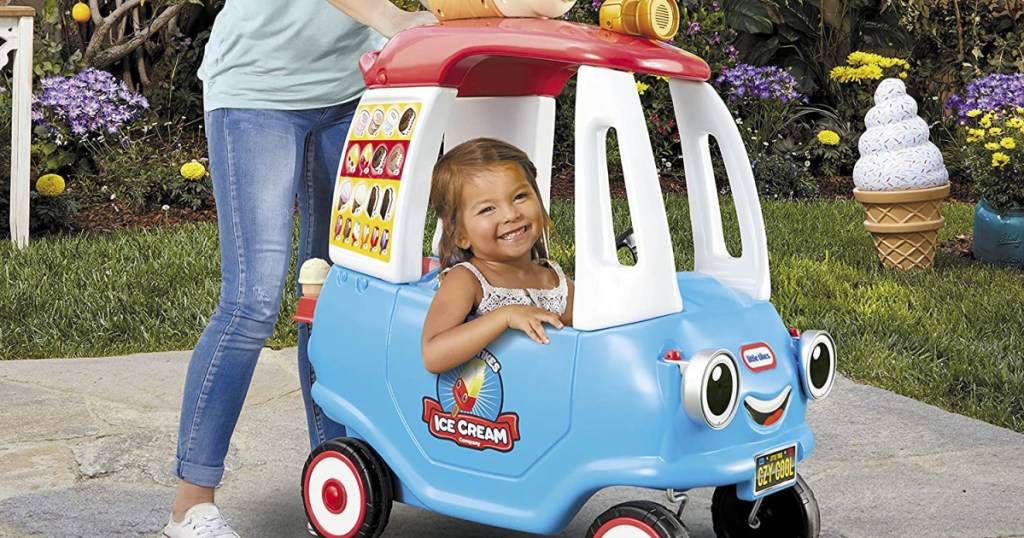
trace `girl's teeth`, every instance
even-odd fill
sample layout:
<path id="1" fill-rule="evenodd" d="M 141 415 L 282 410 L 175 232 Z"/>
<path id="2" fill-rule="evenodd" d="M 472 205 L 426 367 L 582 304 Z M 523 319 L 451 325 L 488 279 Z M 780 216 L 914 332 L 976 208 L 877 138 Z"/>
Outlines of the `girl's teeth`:
<path id="1" fill-rule="evenodd" d="M 506 240 L 510 240 L 515 238 L 522 234 L 524 231 L 523 227 L 517 230 L 503 235 L 502 239 Z"/>

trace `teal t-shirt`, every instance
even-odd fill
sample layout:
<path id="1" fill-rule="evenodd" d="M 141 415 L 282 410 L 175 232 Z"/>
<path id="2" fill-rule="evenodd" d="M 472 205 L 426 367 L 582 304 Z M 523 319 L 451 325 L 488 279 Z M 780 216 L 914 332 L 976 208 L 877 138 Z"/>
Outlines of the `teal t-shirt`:
<path id="1" fill-rule="evenodd" d="M 379 33 L 353 20 L 325 0 L 227 0 L 215 22 L 199 73 L 204 83 L 204 109 L 211 110 L 222 108 L 258 108 L 284 110 L 297 110 L 323 107 L 345 102 L 357 97 L 366 89 L 357 62 L 363 53 L 381 48 L 386 40 Z"/>

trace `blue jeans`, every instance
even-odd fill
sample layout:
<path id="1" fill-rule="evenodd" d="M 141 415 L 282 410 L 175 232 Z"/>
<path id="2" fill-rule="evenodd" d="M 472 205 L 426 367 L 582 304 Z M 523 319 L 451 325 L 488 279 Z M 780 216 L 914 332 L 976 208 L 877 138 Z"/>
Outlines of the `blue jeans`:
<path id="1" fill-rule="evenodd" d="M 334 177 L 357 101 L 331 107 L 297 111 L 250 109 L 216 109 L 205 114 L 210 164 L 217 209 L 221 256 L 222 285 L 218 306 L 194 349 L 186 376 L 174 473 L 181 479 L 198 486 L 215 487 L 223 477 L 225 456 L 262 347 L 273 332 L 292 253 L 292 238 L 296 195 L 300 218 L 298 264 L 313 256 L 328 259 L 329 224 Z M 308 326 L 300 323 L 298 339 L 299 374 L 312 447 L 345 434 L 345 427 L 328 419 L 310 397 L 310 387 L 315 378 L 307 356 Z"/>

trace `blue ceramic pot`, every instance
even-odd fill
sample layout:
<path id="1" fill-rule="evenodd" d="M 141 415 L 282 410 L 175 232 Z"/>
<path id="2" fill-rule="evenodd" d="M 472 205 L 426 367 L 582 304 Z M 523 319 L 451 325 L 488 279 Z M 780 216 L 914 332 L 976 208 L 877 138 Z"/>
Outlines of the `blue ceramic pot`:
<path id="1" fill-rule="evenodd" d="M 1024 208 L 1014 208 L 1002 214 L 996 213 L 983 197 L 976 205 L 974 224 L 973 251 L 975 258 L 994 265 L 1003 267 L 1024 268 Z"/>

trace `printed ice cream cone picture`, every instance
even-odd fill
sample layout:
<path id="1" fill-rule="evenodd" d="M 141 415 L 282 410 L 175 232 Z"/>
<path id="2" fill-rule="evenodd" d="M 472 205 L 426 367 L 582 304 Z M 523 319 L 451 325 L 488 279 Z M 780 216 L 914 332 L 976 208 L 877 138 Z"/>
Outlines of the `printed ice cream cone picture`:
<path id="1" fill-rule="evenodd" d="M 940 211 L 941 202 L 949 192 L 948 175 L 940 151 L 930 142 L 928 124 L 917 115 L 918 108 L 915 100 L 907 94 L 903 80 L 892 78 L 881 81 L 875 93 L 875 105 L 865 116 L 866 131 L 859 140 L 860 157 L 854 168 L 855 198 L 864 205 L 867 215 L 864 226 L 872 235 L 881 261 L 884 265 L 904 269 L 932 267 L 938 230 L 945 223 Z"/>
<path id="2" fill-rule="evenodd" d="M 390 229 L 385 228 L 382 233 L 380 245 L 381 245 L 381 254 L 386 254 L 387 252 L 390 240 Z"/>
<path id="3" fill-rule="evenodd" d="M 360 215 L 368 200 L 368 189 L 365 182 L 360 182 L 356 187 L 352 199 L 352 214 L 355 216 Z"/>
<path id="4" fill-rule="evenodd" d="M 380 238 L 380 228 L 375 226 L 370 239 L 371 249 L 375 251 L 377 250 L 377 246 Z"/>
<path id="5" fill-rule="evenodd" d="M 484 383 L 487 366 L 486 362 L 480 358 L 473 358 L 464 364 L 459 377 L 451 388 L 456 405 L 451 410 L 452 417 L 456 416 L 461 412 L 471 412 L 475 406 L 477 398 Z"/>
<path id="6" fill-rule="evenodd" d="M 352 195 L 352 182 L 347 180 L 343 182 L 339 188 L 339 197 L 337 205 L 337 211 L 341 212 L 345 210 Z"/>

